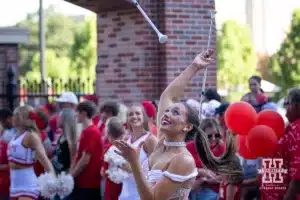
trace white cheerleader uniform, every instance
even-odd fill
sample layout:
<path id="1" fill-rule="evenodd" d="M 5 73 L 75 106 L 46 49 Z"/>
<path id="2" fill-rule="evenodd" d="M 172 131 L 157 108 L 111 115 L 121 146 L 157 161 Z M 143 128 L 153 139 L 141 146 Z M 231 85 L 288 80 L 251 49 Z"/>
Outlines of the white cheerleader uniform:
<path id="1" fill-rule="evenodd" d="M 138 200 L 140 199 L 136 184 L 134 178 L 132 174 L 130 174 L 129 177 L 122 182 L 122 190 L 120 195 L 119 200 Z M 149 137 L 151 133 L 148 132 L 147 134 L 141 137 L 135 141 L 136 142 L 131 143 L 131 136 L 127 141 L 127 143 L 131 144 L 132 146 L 136 148 Z M 141 164 L 144 163 L 145 160 L 147 160 L 147 154 L 144 150 L 143 147 L 140 152 L 139 159 L 139 160 Z"/>
<path id="2" fill-rule="evenodd" d="M 175 182 L 179 183 L 183 183 L 187 181 L 195 178 L 198 174 L 197 168 L 196 170 L 195 168 L 194 172 L 189 175 L 185 176 L 169 173 L 168 171 L 156 170 L 150 170 L 148 173 L 147 179 L 150 184 L 154 186 L 157 182 L 158 182 L 164 177 L 168 178 Z M 189 192 L 190 194 L 191 189 L 185 188 L 181 187 L 183 188 L 180 188 L 166 200 L 170 200 L 175 199 L 178 200 L 188 200 Z"/>
<path id="3" fill-rule="evenodd" d="M 29 197 L 34 199 L 38 199 L 40 192 L 37 182 L 37 178 L 35 174 L 33 166 L 35 162 L 35 151 L 29 148 L 24 147 L 22 143 L 24 138 L 27 134 L 27 131 L 19 136 L 14 138 L 9 142 L 8 147 L 7 153 L 9 162 L 17 164 L 17 165 L 26 166 L 26 168 L 20 169 L 10 169 L 10 198 Z"/>

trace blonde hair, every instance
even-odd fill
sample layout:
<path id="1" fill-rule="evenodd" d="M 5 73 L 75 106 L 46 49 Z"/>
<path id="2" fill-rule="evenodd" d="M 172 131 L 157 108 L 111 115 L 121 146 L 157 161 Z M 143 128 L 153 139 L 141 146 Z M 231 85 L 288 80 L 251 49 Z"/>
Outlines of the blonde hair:
<path id="1" fill-rule="evenodd" d="M 72 109 L 63 109 L 60 114 L 60 121 L 61 119 L 63 133 L 68 141 L 70 141 L 72 146 L 75 145 L 76 147 L 77 139 L 77 131 L 76 114 L 74 110 Z"/>
<path id="2" fill-rule="evenodd" d="M 129 130 L 131 132 L 133 131 L 131 127 L 128 122 L 128 114 L 131 108 L 132 109 L 133 107 L 137 107 L 141 108 L 143 117 L 143 128 L 147 131 L 149 131 L 149 126 L 148 122 L 149 120 L 147 115 L 145 111 L 143 106 L 139 104 L 134 104 L 130 106 L 129 105 L 127 112 L 126 122 Z"/>
<path id="3" fill-rule="evenodd" d="M 122 123 L 126 123 L 127 119 L 127 113 L 128 109 L 127 106 L 121 103 L 119 103 L 119 112 L 117 117 L 121 120 Z"/>
<path id="4" fill-rule="evenodd" d="M 25 105 L 26 106 L 21 106 L 17 107 L 14 111 L 14 117 L 18 117 L 18 118 L 20 122 L 20 126 L 26 131 L 34 132 L 39 133 L 39 131 L 37 127 L 36 122 L 34 119 L 30 119 L 29 117 L 31 112 L 35 112 L 33 108 L 31 106 Z"/>

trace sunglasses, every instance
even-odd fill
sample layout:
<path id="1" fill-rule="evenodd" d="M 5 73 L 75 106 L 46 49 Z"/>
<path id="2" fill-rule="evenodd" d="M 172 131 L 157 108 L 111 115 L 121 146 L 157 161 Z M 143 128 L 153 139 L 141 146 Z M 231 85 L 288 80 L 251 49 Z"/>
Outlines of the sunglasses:
<path id="1" fill-rule="evenodd" d="M 207 136 L 210 141 L 213 137 L 213 136 L 214 135 L 214 136 L 216 139 L 220 139 L 221 138 L 221 134 L 217 133 L 219 134 L 213 134 L 208 135 Z"/>

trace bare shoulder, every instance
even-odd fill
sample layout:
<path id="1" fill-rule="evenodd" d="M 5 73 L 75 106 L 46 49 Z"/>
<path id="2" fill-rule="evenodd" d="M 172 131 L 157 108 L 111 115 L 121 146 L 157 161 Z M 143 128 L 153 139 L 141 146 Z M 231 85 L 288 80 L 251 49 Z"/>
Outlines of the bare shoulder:
<path id="1" fill-rule="evenodd" d="M 40 138 L 38 134 L 38 133 L 30 131 L 31 132 L 28 132 L 24 138 L 24 140 L 29 141 L 27 140 L 33 141 L 40 140 Z"/>
<path id="2" fill-rule="evenodd" d="M 154 135 L 150 134 L 148 138 L 145 140 L 145 144 L 153 145 L 154 143 L 155 147 L 158 142 L 158 140 Z"/>
<path id="3" fill-rule="evenodd" d="M 33 149 L 35 148 L 37 143 L 41 142 L 41 140 L 38 134 L 39 133 L 33 132 L 28 132 L 24 138 L 24 142 L 23 140 L 24 145 L 30 148 L 34 148 Z"/>
<path id="4" fill-rule="evenodd" d="M 243 101 L 247 101 L 249 98 L 251 94 L 249 91 L 247 94 L 246 92 L 246 94 L 242 96 L 241 100 Z"/>
<path id="5" fill-rule="evenodd" d="M 156 147 L 158 142 L 157 138 L 153 135 L 152 134 L 148 136 L 144 143 L 144 150 L 149 154 L 151 154 L 154 150 Z"/>
<path id="6" fill-rule="evenodd" d="M 123 136 L 122 140 L 127 141 L 130 137 L 129 133 L 127 133 L 127 134 Z"/>
<path id="7" fill-rule="evenodd" d="M 191 154 L 187 153 L 183 153 L 176 156 L 175 157 L 170 163 L 168 168 L 168 172 L 175 174 L 186 176 L 189 175 L 195 171 L 196 167 L 194 159 Z"/>

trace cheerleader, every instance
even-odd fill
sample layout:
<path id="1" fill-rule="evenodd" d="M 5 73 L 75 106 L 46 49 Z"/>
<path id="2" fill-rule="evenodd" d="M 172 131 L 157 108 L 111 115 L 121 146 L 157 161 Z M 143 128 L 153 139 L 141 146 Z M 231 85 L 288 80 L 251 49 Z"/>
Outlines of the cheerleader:
<path id="1" fill-rule="evenodd" d="M 184 90 L 190 79 L 195 76 L 197 72 L 206 67 L 209 63 L 212 52 L 203 52 L 195 58 L 194 62 L 172 82 L 165 90 L 161 96 L 158 108 L 158 135 L 161 139 L 148 160 L 148 164 L 149 170 L 147 178 L 144 175 L 140 161 L 140 151 L 142 144 L 137 149 L 125 142 L 121 141 L 114 142 L 120 151 L 119 154 L 126 158 L 130 165 L 132 170 L 139 195 L 141 200 L 166 200 L 170 199 L 183 200 L 187 199 L 195 179 L 198 173 L 195 164 L 194 159 L 186 148 L 185 137 L 188 133 L 196 135 L 196 146 L 203 164 L 213 171 L 234 175 L 242 172 L 230 166 L 231 158 L 235 153 L 233 149 L 232 140 L 229 141 L 228 150 L 222 158 L 218 159 L 213 156 L 210 150 L 210 146 L 206 136 L 199 128 L 200 123 L 197 112 L 186 103 L 176 103 L 180 98 Z"/>
<path id="2" fill-rule="evenodd" d="M 129 107 L 127 113 L 127 124 L 129 132 L 127 138 L 125 138 L 126 142 L 132 146 L 137 147 L 141 144 L 144 144 L 143 147 L 139 153 L 138 158 L 140 164 L 143 164 L 144 162 L 149 156 L 153 151 L 157 143 L 157 140 L 155 136 L 149 132 L 147 116 L 144 109 L 142 105 L 134 105 Z M 122 183 L 122 191 L 119 198 L 121 200 L 138 200 L 140 199 L 137 188 L 137 185 L 132 174 L 130 166 L 124 166 L 124 170 L 128 171 L 131 175 L 126 179 Z"/>
<path id="3" fill-rule="evenodd" d="M 10 198 L 18 200 L 31 200 L 38 199 L 40 192 L 39 186 L 37 184 L 37 178 L 35 174 L 33 166 L 36 159 L 40 162 L 46 171 L 54 174 L 54 170 L 47 156 L 39 135 L 38 132 L 35 121 L 38 116 L 31 107 L 27 106 L 20 106 L 15 109 L 13 119 L 13 125 L 17 128 L 18 132 L 16 137 L 8 143 L 8 156 L 10 171 Z"/>

